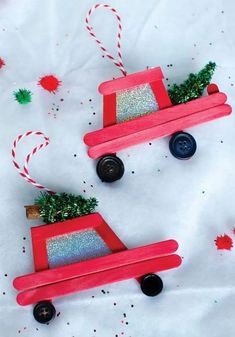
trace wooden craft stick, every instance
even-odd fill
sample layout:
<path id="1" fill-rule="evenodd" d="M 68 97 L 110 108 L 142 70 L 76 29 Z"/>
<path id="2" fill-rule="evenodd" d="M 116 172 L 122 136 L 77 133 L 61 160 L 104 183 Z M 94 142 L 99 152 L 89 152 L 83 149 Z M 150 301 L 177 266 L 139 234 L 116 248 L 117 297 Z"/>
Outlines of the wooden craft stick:
<path id="1" fill-rule="evenodd" d="M 24 206 L 26 210 L 26 216 L 29 220 L 33 220 L 40 219 L 40 214 L 39 209 L 40 211 L 40 206 L 36 205 L 28 205 Z"/>
<path id="2" fill-rule="evenodd" d="M 76 278 L 71 279 L 48 285 L 33 289 L 27 290 L 17 295 L 17 303 L 24 306 L 25 305 L 33 304 L 43 300 L 47 300 L 81 291 L 95 287 L 132 278 L 140 277 L 148 273 L 153 273 L 178 267 L 182 261 L 178 255 L 169 255 L 171 256 L 160 257 L 140 262 L 106 270 Z"/>
<path id="3" fill-rule="evenodd" d="M 160 125 L 164 123 L 172 121 L 181 117 L 187 116 L 200 111 L 206 110 L 213 107 L 220 105 L 226 102 L 227 96 L 223 93 L 216 93 L 209 96 L 207 96 L 182 104 L 181 104 L 157 111 L 141 117 L 136 118 L 131 120 L 89 133 L 84 136 L 84 141 L 86 145 L 91 146 L 97 145 L 105 142 L 147 129 L 154 126 Z"/>
<path id="4" fill-rule="evenodd" d="M 230 114 L 231 112 L 231 106 L 225 104 L 219 106 L 192 114 L 188 116 L 184 117 L 162 124 L 130 134 L 121 137 L 92 147 L 88 150 L 88 154 L 91 158 L 95 159 L 100 157 L 105 154 L 114 153 L 118 152 L 126 148 L 152 140 L 158 138 L 170 135 L 178 131 L 189 128 L 193 126 L 213 120 Z"/>
<path id="5" fill-rule="evenodd" d="M 127 250 L 101 257 L 96 258 L 89 260 L 55 268 L 33 273 L 16 278 L 13 283 L 14 287 L 18 290 L 21 290 L 33 288 L 73 278 L 91 274 L 110 269 L 146 260 L 160 256 L 174 253 L 178 248 L 178 243 L 174 240 L 168 240 L 162 242 Z"/>

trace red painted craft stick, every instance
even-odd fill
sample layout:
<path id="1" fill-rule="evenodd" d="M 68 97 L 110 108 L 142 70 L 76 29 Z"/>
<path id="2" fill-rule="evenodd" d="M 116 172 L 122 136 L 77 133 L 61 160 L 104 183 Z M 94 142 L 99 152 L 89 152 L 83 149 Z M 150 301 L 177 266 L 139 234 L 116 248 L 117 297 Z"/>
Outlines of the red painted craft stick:
<path id="1" fill-rule="evenodd" d="M 136 278 L 149 273 L 158 272 L 178 267 L 182 261 L 178 255 L 169 255 L 171 256 L 160 257 L 116 268 L 114 268 L 76 278 L 71 279 L 56 283 L 25 291 L 17 295 L 17 301 L 19 305 L 26 305 L 33 304 L 43 300 L 50 299 L 81 291 L 95 287 L 132 278 Z"/>
<path id="2" fill-rule="evenodd" d="M 84 141 L 86 145 L 91 146 L 97 145 L 108 141 L 150 128 L 154 126 L 162 124 L 182 117 L 220 105 L 226 102 L 227 96 L 223 93 L 218 93 L 207 96 L 182 104 L 181 104 L 157 111 L 141 117 L 102 129 L 95 131 L 89 133 L 84 136 Z"/>
<path id="3" fill-rule="evenodd" d="M 62 281 L 68 279 L 79 277 L 90 274 L 138 262 L 143 261 L 160 256 L 174 253 L 178 248 L 178 244 L 174 239 L 152 244 L 111 254 L 106 256 L 96 258 L 89 260 L 55 268 L 33 273 L 15 278 L 13 285 L 17 290 L 24 290 Z"/>
<path id="4" fill-rule="evenodd" d="M 222 117 L 231 113 L 231 106 L 225 104 L 204 111 L 200 111 L 192 114 L 188 116 L 179 118 L 175 120 L 143 130 L 103 143 L 90 148 L 88 154 L 91 158 L 95 159 L 100 157 L 106 154 L 119 152 L 119 151 L 132 146 L 148 141 L 158 138 L 170 135 L 178 131 L 189 128 L 193 126 L 213 120 Z"/>
<path id="5" fill-rule="evenodd" d="M 147 83 L 151 83 L 164 78 L 160 67 L 150 69 L 146 70 L 137 73 L 131 74 L 125 77 L 121 77 L 110 81 L 105 82 L 101 84 L 100 85 L 98 89 L 101 94 L 104 95 L 108 95 L 114 93 L 115 93 L 120 90 L 128 89 L 129 88 Z"/>

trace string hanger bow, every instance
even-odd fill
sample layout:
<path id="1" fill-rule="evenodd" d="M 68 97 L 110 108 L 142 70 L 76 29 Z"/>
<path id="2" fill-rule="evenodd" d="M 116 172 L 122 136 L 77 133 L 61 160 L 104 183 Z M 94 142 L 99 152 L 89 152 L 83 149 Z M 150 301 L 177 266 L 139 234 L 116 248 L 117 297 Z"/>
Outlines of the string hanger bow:
<path id="1" fill-rule="evenodd" d="M 86 29 L 87 29 L 89 33 L 99 46 L 102 52 L 103 53 L 104 53 L 107 58 L 109 58 L 122 73 L 125 77 L 127 74 L 127 72 L 124 67 L 122 58 L 121 47 L 121 37 L 122 29 L 121 18 L 116 9 L 106 4 L 97 4 L 90 8 L 90 9 L 87 14 L 86 19 Z M 114 13 L 117 19 L 118 23 L 117 45 L 117 49 L 118 49 L 117 54 L 118 56 L 116 60 L 107 50 L 104 46 L 102 42 L 96 37 L 93 27 L 90 24 L 90 19 L 95 10 L 100 9 L 98 8 L 103 8 L 108 9 L 113 13 Z"/>
<path id="2" fill-rule="evenodd" d="M 28 182 L 37 188 L 44 190 L 51 194 L 55 194 L 55 192 L 42 185 L 37 182 L 31 177 L 29 173 L 28 166 L 29 162 L 33 155 L 34 155 L 40 150 L 48 145 L 50 141 L 48 137 L 43 133 L 39 131 L 29 131 L 25 133 L 20 135 L 14 140 L 12 150 L 13 163 L 19 174 Z M 26 137 L 33 136 L 33 135 L 40 136 L 44 137 L 44 142 L 34 148 L 31 153 L 29 153 L 26 157 L 23 168 L 22 170 L 20 166 L 17 162 L 16 159 L 16 152 L 17 146 L 20 141 Z"/>

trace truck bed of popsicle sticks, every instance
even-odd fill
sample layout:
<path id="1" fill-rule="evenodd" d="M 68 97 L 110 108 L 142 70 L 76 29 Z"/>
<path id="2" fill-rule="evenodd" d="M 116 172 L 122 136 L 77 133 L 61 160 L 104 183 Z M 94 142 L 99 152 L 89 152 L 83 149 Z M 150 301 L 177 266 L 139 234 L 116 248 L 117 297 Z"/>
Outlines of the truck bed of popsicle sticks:
<path id="1" fill-rule="evenodd" d="M 207 89 L 209 96 L 205 96 L 185 103 L 172 106 L 170 99 L 162 81 L 163 75 L 160 68 L 154 68 L 135 74 L 120 78 L 101 84 L 99 88 L 100 93 L 104 95 L 104 104 L 103 111 L 104 123 L 104 128 L 99 130 L 88 133 L 84 137 L 85 144 L 89 146 L 88 154 L 92 159 L 104 158 L 108 155 L 113 154 L 126 148 L 135 145 L 158 138 L 171 135 L 173 134 L 170 144 L 170 149 L 172 154 L 179 159 L 186 159 L 193 155 L 196 149 L 193 151 L 191 147 L 196 143 L 192 136 L 183 132 L 180 138 L 178 133 L 187 128 L 225 116 L 230 114 L 232 110 L 230 105 L 226 104 L 227 96 L 219 91 L 218 87 L 214 84 L 210 84 Z M 160 110 L 117 124 L 116 112 L 116 104 L 117 94 L 120 90 L 129 89 L 142 84 L 150 84 L 153 93 L 160 109 Z M 187 149 L 182 149 L 182 142 L 184 145 L 185 139 L 189 144 L 189 152 L 187 157 Z M 99 172 L 99 166 L 102 160 L 97 165 L 97 172 L 101 179 Z M 178 154 L 174 152 L 173 143 L 175 147 L 175 152 L 178 148 Z"/>
<path id="2" fill-rule="evenodd" d="M 125 280 L 131 278 L 135 278 L 140 282 L 142 291 L 147 295 L 154 296 L 158 294 L 162 289 L 162 280 L 154 273 L 178 267 L 181 263 L 181 259 L 178 255 L 174 254 L 178 248 L 178 243 L 174 240 L 169 240 L 141 247 L 130 249 L 127 248 L 98 213 L 89 215 L 59 223 L 35 227 L 31 228 L 35 269 L 34 273 L 18 277 L 14 280 L 13 284 L 16 289 L 20 291 L 17 297 L 18 304 L 23 305 L 36 304 L 34 311 L 34 317 L 41 323 L 47 323 L 55 314 L 55 309 L 51 302 L 52 299 L 62 296 L 110 283 Z M 96 257 L 83 261 L 55 267 L 50 269 L 48 258 L 46 243 L 48 239 L 86 230 L 94 230 L 102 239 L 111 251 L 111 253 L 107 255 Z"/>

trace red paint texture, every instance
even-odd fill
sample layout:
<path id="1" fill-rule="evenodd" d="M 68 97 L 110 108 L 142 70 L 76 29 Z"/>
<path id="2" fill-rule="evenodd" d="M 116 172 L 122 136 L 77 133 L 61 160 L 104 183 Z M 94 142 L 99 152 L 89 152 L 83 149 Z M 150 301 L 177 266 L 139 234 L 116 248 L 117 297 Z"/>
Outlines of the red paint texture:
<path id="1" fill-rule="evenodd" d="M 215 243 L 217 247 L 218 250 L 231 250 L 231 249 L 233 246 L 233 241 L 231 237 L 225 234 L 224 235 L 218 236 L 217 237 L 215 241 Z"/>
<path id="2" fill-rule="evenodd" d="M 61 85 L 61 81 L 58 79 L 53 75 L 48 75 L 41 78 L 38 83 L 44 89 L 50 92 L 54 93 L 59 89 L 57 88 Z"/>
<path id="3" fill-rule="evenodd" d="M 0 70 L 5 64 L 5 63 L 3 59 L 1 57 L 0 59 Z"/>

